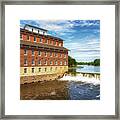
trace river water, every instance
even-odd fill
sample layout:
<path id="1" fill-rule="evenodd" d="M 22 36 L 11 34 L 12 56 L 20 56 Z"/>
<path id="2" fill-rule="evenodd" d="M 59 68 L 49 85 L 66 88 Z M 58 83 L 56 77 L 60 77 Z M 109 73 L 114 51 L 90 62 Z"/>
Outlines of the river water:
<path id="1" fill-rule="evenodd" d="M 76 72 L 80 72 L 93 73 L 100 73 L 100 66 L 96 66 L 88 65 L 90 66 L 86 65 L 80 65 L 76 67 Z"/>
<path id="2" fill-rule="evenodd" d="M 95 78 L 90 78 L 82 76 L 80 76 L 80 73 L 96 73 L 100 74 L 100 67 L 98 66 L 91 66 L 83 65 L 85 66 L 80 67 L 82 66 L 72 67 L 74 68 L 69 68 L 69 74 L 60 79 L 61 80 L 65 80 L 69 81 L 68 89 L 69 99 L 72 100 L 100 100 L 100 80 L 99 80 Z"/>

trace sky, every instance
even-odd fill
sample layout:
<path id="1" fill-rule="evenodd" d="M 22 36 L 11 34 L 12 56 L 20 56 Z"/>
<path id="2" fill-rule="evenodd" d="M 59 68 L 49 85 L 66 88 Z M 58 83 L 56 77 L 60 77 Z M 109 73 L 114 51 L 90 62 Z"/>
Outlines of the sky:
<path id="1" fill-rule="evenodd" d="M 68 48 L 69 50 L 69 55 L 74 58 L 75 58 L 77 62 L 88 62 L 93 61 L 96 59 L 100 59 L 100 20 L 20 20 L 20 27 L 24 27 L 25 24 L 29 24 L 35 26 L 48 30 L 48 34 L 54 36 L 58 37 L 64 40 L 64 47 Z"/>

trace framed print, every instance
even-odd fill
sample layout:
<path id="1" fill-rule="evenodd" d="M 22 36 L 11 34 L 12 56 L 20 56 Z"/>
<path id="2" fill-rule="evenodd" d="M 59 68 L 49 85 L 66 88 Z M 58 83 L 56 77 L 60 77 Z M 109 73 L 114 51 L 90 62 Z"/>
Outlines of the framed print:
<path id="1" fill-rule="evenodd" d="M 2 69 L 1 76 L 1 118 L 16 119 L 89 119 L 119 119 L 119 105 L 118 103 L 119 99 L 118 95 L 119 81 L 119 68 L 118 64 L 119 52 L 119 1 L 52 1 L 20 1 L 12 2 L 2 1 L 1 26 L 1 46 L 2 50 L 1 59 L 2 64 L 1 69 Z"/>

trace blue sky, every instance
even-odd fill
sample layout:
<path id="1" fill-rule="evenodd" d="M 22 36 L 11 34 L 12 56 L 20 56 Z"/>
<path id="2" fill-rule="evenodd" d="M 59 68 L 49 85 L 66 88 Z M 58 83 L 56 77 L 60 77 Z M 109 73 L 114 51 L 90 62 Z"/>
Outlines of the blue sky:
<path id="1" fill-rule="evenodd" d="M 35 26 L 46 29 L 48 30 L 48 34 L 58 37 L 59 37 L 64 40 L 64 47 L 68 48 L 70 51 L 69 50 L 69 55 L 77 60 L 78 62 L 82 61 L 86 62 L 85 61 L 89 62 L 90 61 L 94 61 L 94 59 L 96 59 L 100 58 L 100 21 L 98 20 L 21 20 L 20 22 L 20 26 L 22 27 L 26 24 L 34 25 Z"/>

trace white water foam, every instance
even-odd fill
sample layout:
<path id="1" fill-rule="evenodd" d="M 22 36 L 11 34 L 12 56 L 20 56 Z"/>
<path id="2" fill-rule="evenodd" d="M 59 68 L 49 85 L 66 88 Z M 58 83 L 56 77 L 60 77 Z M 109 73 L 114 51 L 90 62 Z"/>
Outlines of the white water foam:
<path id="1" fill-rule="evenodd" d="M 79 81 L 87 83 L 91 83 L 95 85 L 100 84 L 100 80 L 95 78 L 84 77 L 79 75 L 75 76 L 67 75 L 65 76 L 64 76 L 60 79 L 59 80 L 72 81 Z"/>

